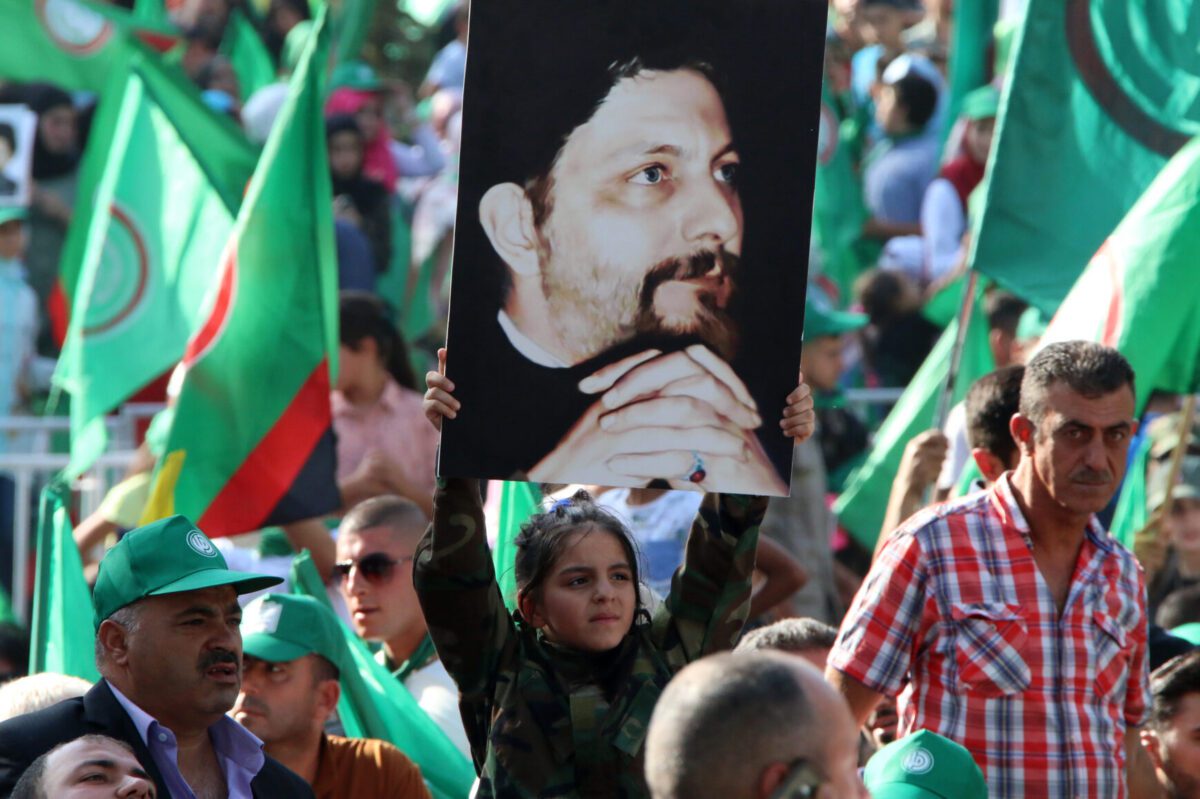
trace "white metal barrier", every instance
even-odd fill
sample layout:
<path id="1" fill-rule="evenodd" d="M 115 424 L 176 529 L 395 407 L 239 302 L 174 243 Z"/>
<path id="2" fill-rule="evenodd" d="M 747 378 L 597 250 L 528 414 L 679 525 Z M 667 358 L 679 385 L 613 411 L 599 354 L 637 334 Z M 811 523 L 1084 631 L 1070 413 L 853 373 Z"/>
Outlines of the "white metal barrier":
<path id="1" fill-rule="evenodd" d="M 22 624 L 29 621 L 29 560 L 36 521 L 34 511 L 37 494 L 50 477 L 67 466 L 70 454 L 53 452 L 53 437 L 69 430 L 69 421 L 66 417 L 0 416 L 0 473 L 12 479 L 14 486 L 12 564 L 0 564 L 12 574 L 12 602 L 14 614 Z M 85 517 L 98 507 L 110 488 L 121 479 L 135 456 L 136 424 L 151 417 L 164 407 L 159 403 L 129 403 L 118 413 L 106 418 L 110 450 L 101 456 L 93 468 L 71 486 L 79 494 L 81 515 Z"/>

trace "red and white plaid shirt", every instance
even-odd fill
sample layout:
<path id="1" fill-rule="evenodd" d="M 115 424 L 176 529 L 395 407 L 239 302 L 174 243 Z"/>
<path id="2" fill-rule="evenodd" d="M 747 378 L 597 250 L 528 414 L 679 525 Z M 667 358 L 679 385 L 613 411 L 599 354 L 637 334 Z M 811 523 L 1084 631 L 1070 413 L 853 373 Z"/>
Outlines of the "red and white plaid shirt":
<path id="1" fill-rule="evenodd" d="M 1030 532 L 1005 475 L 990 490 L 920 512 L 891 537 L 871 570 L 842 625 L 828 664 L 882 694 L 898 697 L 899 735 L 927 728 L 959 742 L 971 752 L 986 775 L 990 796 L 1038 799 L 1126 796 L 1124 731 L 1142 723 L 1148 702 L 1147 627 L 1143 573 L 1134 556 L 1109 536 L 1094 518 L 1089 523 L 1062 615 L 1033 558 Z"/>

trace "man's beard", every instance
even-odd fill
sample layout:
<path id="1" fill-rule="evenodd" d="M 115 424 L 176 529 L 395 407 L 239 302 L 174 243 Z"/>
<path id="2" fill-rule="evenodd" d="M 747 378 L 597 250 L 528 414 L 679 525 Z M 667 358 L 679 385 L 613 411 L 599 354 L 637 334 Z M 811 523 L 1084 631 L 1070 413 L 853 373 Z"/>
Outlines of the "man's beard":
<path id="1" fill-rule="evenodd" d="M 700 251 L 686 256 L 664 259 L 636 279 L 604 264 L 569 263 L 564 266 L 545 268 L 551 260 L 549 248 L 545 247 L 543 253 L 542 287 L 550 312 L 550 320 L 564 348 L 570 351 L 578 361 L 586 360 L 638 335 L 695 336 L 727 361 L 733 357 L 737 344 L 736 326 L 724 307 L 733 289 L 732 279 L 739 267 L 739 257 L 725 249 Z M 721 297 L 711 290 L 695 288 L 695 301 L 685 314 L 664 315 L 657 296 L 660 289 L 674 281 L 693 280 L 709 274 L 719 263 L 724 284 Z"/>

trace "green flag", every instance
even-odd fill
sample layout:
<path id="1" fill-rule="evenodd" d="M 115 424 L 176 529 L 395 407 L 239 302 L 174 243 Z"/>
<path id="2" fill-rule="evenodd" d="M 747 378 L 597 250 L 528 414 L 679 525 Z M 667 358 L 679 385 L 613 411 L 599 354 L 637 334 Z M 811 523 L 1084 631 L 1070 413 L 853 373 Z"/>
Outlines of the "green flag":
<path id="1" fill-rule="evenodd" d="M 221 45 L 221 52 L 228 57 L 238 78 L 239 86 L 243 100 L 248 98 L 260 89 L 276 81 L 276 69 L 270 54 L 257 30 L 241 9 L 234 8 L 231 12 Z"/>
<path id="2" fill-rule="evenodd" d="M 376 0 L 342 0 L 339 13 L 335 19 L 336 41 L 336 59 L 341 62 L 360 59 L 365 41 L 375 12 Z"/>
<path id="3" fill-rule="evenodd" d="M 538 510 L 541 496 L 537 484 L 524 482 L 504 481 L 502 485 L 497 543 L 493 551 L 494 568 L 504 601 L 510 610 L 516 607 L 516 582 L 515 573 L 516 539 L 522 525 Z"/>
<path id="4" fill-rule="evenodd" d="M 0 49 L 0 80 L 24 82 L 50 81 L 68 90 L 102 91 L 112 75 L 116 73 L 131 38 L 135 37 L 160 50 L 172 45 L 176 38 L 168 30 L 143 25 L 124 9 L 106 4 L 94 4 L 78 0 L 0 0 L 0 28 L 3 32 L 3 45 Z"/>
<path id="5" fill-rule="evenodd" d="M 341 505 L 335 478 L 335 455 L 329 398 L 338 344 L 335 252 L 330 178 L 324 136 L 322 75 L 328 44 L 325 7 L 321 8 L 291 81 L 288 97 L 267 141 L 224 252 L 219 273 L 205 301 L 204 320 L 189 342 L 182 361 L 184 375 L 163 459 L 158 464 L 146 521 L 182 512 L 212 536 L 223 536 L 329 513 Z"/>
<path id="6" fill-rule="evenodd" d="M 862 194 L 862 181 L 856 170 L 851 148 L 843 135 L 843 106 L 834 95 L 827 77 L 822 85 L 817 161 L 814 186 L 812 232 L 820 263 L 820 281 L 838 307 L 849 305 L 854 280 L 870 265 L 868 258 L 870 245 L 864 242 L 861 235 L 862 227 L 868 216 Z"/>
<path id="7" fill-rule="evenodd" d="M 72 675 L 94 682 L 99 679 L 94 660 L 94 637 L 91 595 L 84 576 L 82 562 L 74 540 L 68 510 L 70 490 L 66 482 L 56 476 L 42 491 L 37 535 L 36 572 L 31 635 L 30 673 L 47 671 Z"/>
<path id="8" fill-rule="evenodd" d="M 0 588 L 0 623 L 14 623 L 16 620 L 14 611 L 11 604 L 11 601 L 7 592 Z"/>
<path id="9" fill-rule="evenodd" d="M 855 540 L 869 551 L 873 549 L 883 521 L 893 480 L 898 470 L 905 447 L 911 439 L 934 425 L 939 397 L 946 380 L 958 328 L 957 318 L 947 328 L 878 431 L 867 460 L 848 477 L 846 488 L 833 506 L 841 524 Z M 953 390 L 953 402 L 959 402 L 974 381 L 994 368 L 988 337 L 986 318 L 978 298 L 969 323 L 957 380 Z"/>
<path id="10" fill-rule="evenodd" d="M 1187 145 L 1170 161 L 1096 253 L 1052 319 L 1040 344 L 1083 338 L 1117 348 L 1130 362 L 1136 373 L 1137 405 L 1139 412 L 1154 388 L 1174 393 L 1192 393 L 1200 389 L 1200 293 L 1197 289 L 1196 270 L 1200 260 L 1200 137 Z"/>
<path id="11" fill-rule="evenodd" d="M 963 96 L 988 82 L 990 75 L 989 52 L 993 29 L 998 17 L 999 0 L 971 0 L 955 4 L 952 11 L 953 17 L 952 38 L 949 49 L 948 80 L 949 91 L 942 137 L 944 143 L 957 120 Z"/>
<path id="12" fill-rule="evenodd" d="M 67 476 L 80 475 L 103 452 L 107 439 L 103 416 L 178 362 L 200 319 L 200 300 L 216 274 L 244 186 L 254 168 L 256 153 L 235 125 L 208 109 L 190 83 L 160 66 L 157 57 L 134 47 L 104 97 L 82 168 L 80 196 L 91 200 L 79 203 L 63 254 L 59 286 L 72 307 L 71 319 L 54 381 L 71 395 L 72 457 Z"/>
<path id="13" fill-rule="evenodd" d="M 351 657 L 357 669 L 341 674 L 342 696 L 338 706 L 338 713 L 348 736 L 377 738 L 392 743 L 418 765 L 436 799 L 462 799 L 469 794 L 475 775 L 471 764 L 416 702 L 403 684 L 374 659 L 362 640 L 343 623 L 342 628 Z M 328 602 L 325 586 L 306 550 L 294 559 L 290 577 L 293 593 L 310 596 Z"/>
<path id="14" fill-rule="evenodd" d="M 1132 551 L 1136 534 L 1145 527 L 1148 520 L 1146 485 L 1146 471 L 1152 442 L 1149 437 L 1142 437 L 1139 441 L 1138 447 L 1130 459 L 1110 527 L 1110 533 L 1125 547 Z"/>
<path id="15" fill-rule="evenodd" d="M 974 238 L 973 266 L 1051 315 L 1097 249 L 1165 164 L 1200 128 L 1200 53 L 1195 46 L 1200 36 L 1200 0 L 1165 0 L 1149 3 L 1122 3 L 1076 0 L 1031 0 L 1017 44 L 1012 76 L 1005 90 L 987 186 L 985 210 Z"/>

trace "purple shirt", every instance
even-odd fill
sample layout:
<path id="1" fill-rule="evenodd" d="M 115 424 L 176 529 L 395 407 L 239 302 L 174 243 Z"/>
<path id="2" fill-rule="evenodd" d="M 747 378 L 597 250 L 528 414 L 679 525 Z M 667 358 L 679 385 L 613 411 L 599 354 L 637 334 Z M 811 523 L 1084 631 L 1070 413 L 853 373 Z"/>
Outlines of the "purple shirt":
<path id="1" fill-rule="evenodd" d="M 209 729 L 209 734 L 226 782 L 229 799 L 253 799 L 251 782 L 265 764 L 265 757 L 262 750 L 262 741 L 229 717 L 224 716 Z M 150 752 L 171 796 L 175 799 L 195 799 L 195 794 L 179 771 L 177 759 L 177 742 L 174 733 L 145 712 L 109 683 L 111 690 L 134 724 L 142 740 Z"/>

